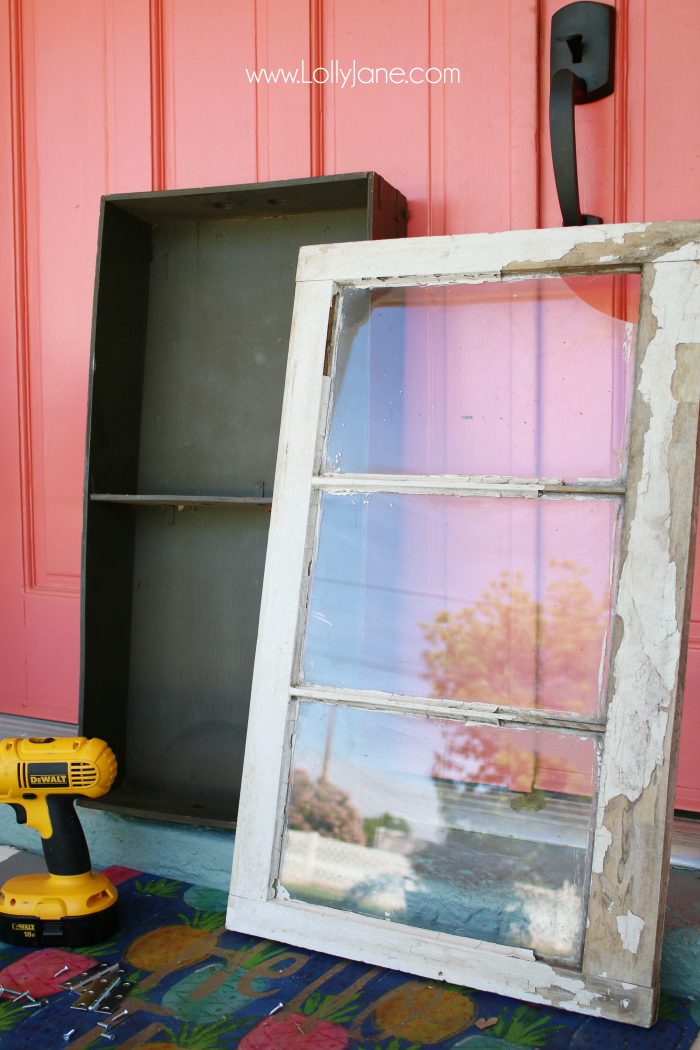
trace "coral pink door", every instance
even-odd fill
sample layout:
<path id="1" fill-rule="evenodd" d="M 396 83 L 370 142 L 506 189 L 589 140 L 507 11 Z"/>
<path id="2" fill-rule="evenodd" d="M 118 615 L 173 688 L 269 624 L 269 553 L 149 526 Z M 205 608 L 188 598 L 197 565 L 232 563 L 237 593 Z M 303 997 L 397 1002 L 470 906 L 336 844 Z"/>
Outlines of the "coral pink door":
<path id="1" fill-rule="evenodd" d="M 370 169 L 379 171 L 406 194 L 411 204 L 410 236 L 559 225 L 546 123 L 549 19 L 561 0 L 246 0 L 5 0 L 0 10 L 0 148 L 7 161 L 0 175 L 0 710 L 37 717 L 74 721 L 78 700 L 81 498 L 87 368 L 99 196 L 106 192 L 221 184 Z M 695 117 L 695 44 L 700 33 L 700 6 L 693 0 L 618 0 L 617 82 L 614 95 L 577 113 L 582 206 L 610 222 L 697 217 L 700 124 Z M 700 765 L 690 757 L 700 745 L 700 585 L 693 610 L 677 805 L 700 812 Z M 351 83 L 303 83 L 315 67 L 346 68 L 414 70 L 414 83 Z M 269 84 L 250 75 L 261 68 L 299 72 L 303 60 L 306 77 Z"/>

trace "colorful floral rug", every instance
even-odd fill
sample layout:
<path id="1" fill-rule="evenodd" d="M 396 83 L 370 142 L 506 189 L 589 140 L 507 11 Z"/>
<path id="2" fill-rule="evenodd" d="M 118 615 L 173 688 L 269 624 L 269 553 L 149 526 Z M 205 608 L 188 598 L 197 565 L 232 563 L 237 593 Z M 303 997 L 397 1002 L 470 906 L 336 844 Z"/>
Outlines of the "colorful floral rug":
<path id="1" fill-rule="evenodd" d="M 120 887 L 122 922 L 120 934 L 110 942 L 79 952 L 50 948 L 31 951 L 8 947 L 0 948 L 0 984 L 49 1001 L 41 1007 L 25 1009 L 26 1001 L 0 1000 L 0 1049 L 5 1050 L 86 1050 L 109 1046 L 149 1050 L 355 1050 L 492 1050 L 513 1046 L 558 1050 L 565 1047 L 640 1050 L 688 1050 L 698 1032 L 700 1004 L 663 996 L 659 1022 L 649 1031 L 524 1004 L 490 994 L 414 978 L 406 975 L 229 932 L 224 929 L 225 893 L 160 878 L 123 868 L 111 868 L 106 873 Z M 123 963 L 136 983 L 128 999 L 129 1015 L 108 1043 L 94 1013 L 71 1009 L 77 994 L 60 988 L 60 982 L 101 961 Z"/>

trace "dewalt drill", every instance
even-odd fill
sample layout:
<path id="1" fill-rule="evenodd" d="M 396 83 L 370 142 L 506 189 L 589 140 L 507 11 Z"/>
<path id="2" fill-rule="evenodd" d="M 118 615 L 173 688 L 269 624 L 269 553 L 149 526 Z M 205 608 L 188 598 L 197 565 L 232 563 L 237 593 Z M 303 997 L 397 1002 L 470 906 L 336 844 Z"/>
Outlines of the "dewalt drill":
<path id="1" fill-rule="evenodd" d="M 77 797 L 97 798 L 109 791 L 116 774 L 116 758 L 104 740 L 79 737 L 56 738 L 48 737 L 39 739 L 0 739 L 0 801 L 12 805 L 19 824 L 27 824 L 37 830 L 41 836 L 48 874 L 19 875 L 8 880 L 0 892 L 0 938 L 7 943 L 26 947 L 46 945 L 80 947 L 97 943 L 110 937 L 117 929 L 117 891 L 105 875 L 93 873 L 84 833 L 73 805 Z"/>

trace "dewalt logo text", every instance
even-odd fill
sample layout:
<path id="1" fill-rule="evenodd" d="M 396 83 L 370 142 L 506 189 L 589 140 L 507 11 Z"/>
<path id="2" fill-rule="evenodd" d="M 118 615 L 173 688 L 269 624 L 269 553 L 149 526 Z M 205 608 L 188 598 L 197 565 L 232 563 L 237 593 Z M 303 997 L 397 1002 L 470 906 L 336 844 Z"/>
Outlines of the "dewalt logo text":
<path id="1" fill-rule="evenodd" d="M 54 786 L 69 786 L 69 783 L 67 774 L 30 774 L 28 780 L 29 786 L 43 786 L 47 785 Z"/>

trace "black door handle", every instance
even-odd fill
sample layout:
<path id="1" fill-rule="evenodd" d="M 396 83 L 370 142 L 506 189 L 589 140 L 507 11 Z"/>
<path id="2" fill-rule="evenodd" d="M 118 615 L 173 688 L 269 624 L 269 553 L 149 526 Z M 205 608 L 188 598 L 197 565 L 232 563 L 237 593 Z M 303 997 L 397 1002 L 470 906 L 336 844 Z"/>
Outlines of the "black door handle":
<path id="1" fill-rule="evenodd" d="M 552 76 L 550 99 L 550 135 L 555 182 L 564 226 L 597 224 L 602 221 L 600 217 L 581 213 L 578 180 L 575 130 L 575 104 L 580 101 L 585 101 L 586 84 L 569 69 L 560 69 Z"/>
<path id="2" fill-rule="evenodd" d="M 577 168 L 575 122 L 575 105 L 602 99 L 612 93 L 614 85 L 615 8 L 592 0 L 579 0 L 555 12 L 552 19 L 550 109 L 550 137 L 555 180 L 564 226 L 596 224 L 602 221 L 600 217 L 581 213 Z"/>

